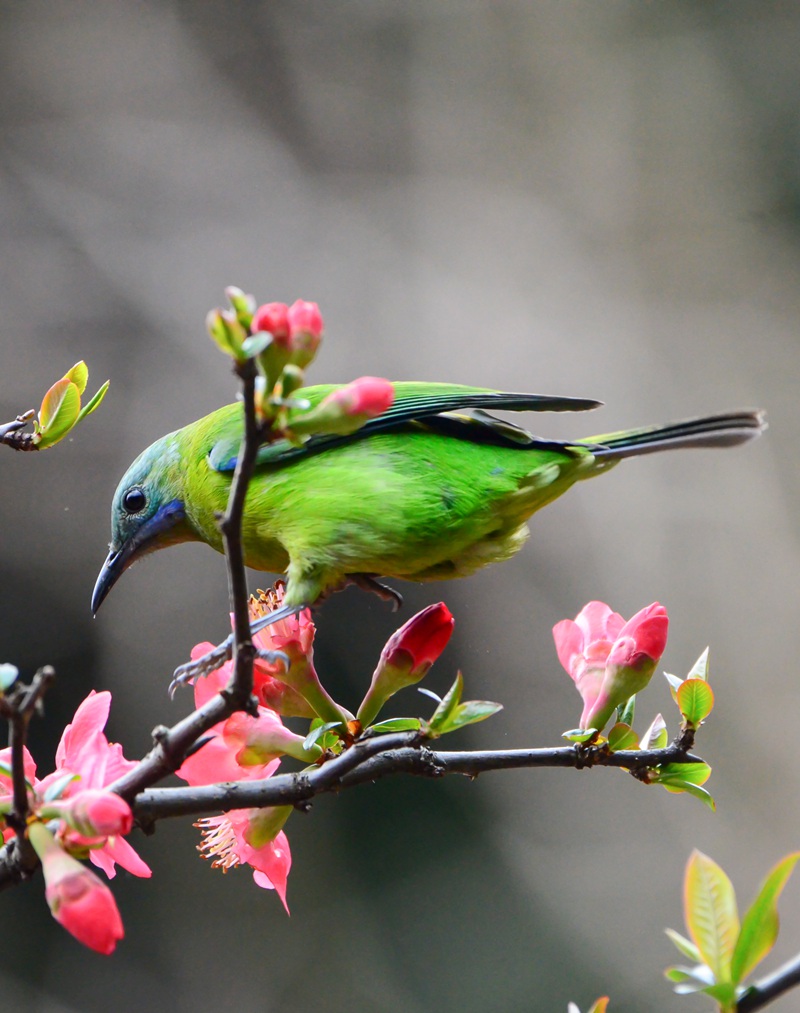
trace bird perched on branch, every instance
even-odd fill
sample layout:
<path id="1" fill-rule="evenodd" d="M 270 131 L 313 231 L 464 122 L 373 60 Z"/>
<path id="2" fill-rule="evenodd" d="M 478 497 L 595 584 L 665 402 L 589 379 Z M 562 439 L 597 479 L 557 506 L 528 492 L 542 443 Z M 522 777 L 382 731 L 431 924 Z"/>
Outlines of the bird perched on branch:
<path id="1" fill-rule="evenodd" d="M 393 384 L 391 405 L 351 433 L 316 434 L 301 445 L 282 438 L 261 447 L 246 499 L 242 536 L 246 564 L 254 569 L 287 573 L 285 605 L 295 611 L 352 582 L 391 597 L 398 597 L 376 581 L 378 577 L 423 581 L 457 578 L 514 555 L 527 539 L 529 517 L 578 481 L 604 473 L 623 458 L 674 448 L 734 446 L 757 436 L 765 426 L 759 411 L 739 411 L 569 441 L 542 440 L 520 428 L 485 414 L 484 409 L 515 411 L 582 411 L 599 405 L 584 399 L 508 393 L 451 384 L 401 382 Z M 217 516 L 225 509 L 243 430 L 243 406 L 236 402 L 157 440 L 134 461 L 120 482 L 112 503 L 112 543 L 94 590 L 91 609 L 95 612 L 122 573 L 144 554 L 184 541 L 202 541 L 222 552 Z M 317 385 L 295 392 L 314 408 L 346 388 Z"/>

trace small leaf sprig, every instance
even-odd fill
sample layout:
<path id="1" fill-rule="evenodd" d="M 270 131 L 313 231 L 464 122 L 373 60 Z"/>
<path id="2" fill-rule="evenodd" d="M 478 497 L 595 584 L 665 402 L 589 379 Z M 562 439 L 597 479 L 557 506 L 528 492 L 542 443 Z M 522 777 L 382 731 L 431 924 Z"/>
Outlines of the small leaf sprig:
<path id="1" fill-rule="evenodd" d="M 43 398 L 38 414 L 32 409 L 19 415 L 15 420 L 0 426 L 0 441 L 17 450 L 39 450 L 48 448 L 59 442 L 73 430 L 83 419 L 96 410 L 106 395 L 109 385 L 108 379 L 87 403 L 81 407 L 81 398 L 86 389 L 88 378 L 88 368 L 82 359 L 73 365 L 68 372 L 48 389 Z M 32 431 L 25 431 L 28 424 L 32 425 Z"/>
<path id="2" fill-rule="evenodd" d="M 684 911 L 689 939 L 669 928 L 666 932 L 683 956 L 692 961 L 694 966 L 672 966 L 664 973 L 678 994 L 706 993 L 717 1002 L 720 1013 L 736 1013 L 740 1000 L 751 990 L 742 983 L 772 949 L 777 939 L 779 928 L 777 902 L 800 856 L 800 851 L 787 855 L 772 868 L 762 883 L 753 902 L 740 922 L 735 891 L 730 879 L 718 864 L 696 849 L 687 862 L 684 884 Z"/>

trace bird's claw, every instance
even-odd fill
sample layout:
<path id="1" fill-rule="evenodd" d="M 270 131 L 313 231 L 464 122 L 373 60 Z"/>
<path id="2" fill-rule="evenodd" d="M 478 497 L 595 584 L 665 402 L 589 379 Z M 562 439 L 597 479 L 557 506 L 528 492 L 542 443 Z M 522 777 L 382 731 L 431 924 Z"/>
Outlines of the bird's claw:
<path id="1" fill-rule="evenodd" d="M 271 667 L 279 664 L 283 666 L 287 673 L 291 664 L 289 656 L 283 651 L 273 651 L 261 649 L 257 649 L 256 654 L 256 659 L 266 662 Z"/>
<path id="2" fill-rule="evenodd" d="M 232 657 L 233 637 L 231 634 L 226 640 L 204 656 L 181 665 L 176 668 L 169 686 L 169 694 L 172 699 L 178 687 L 191 683 L 195 678 L 203 678 L 219 668 Z"/>
<path id="3" fill-rule="evenodd" d="M 388 601 L 392 604 L 392 611 L 397 612 L 403 603 L 403 598 L 401 594 L 394 589 L 383 583 L 378 581 L 373 575 L 365 573 L 348 574 L 348 582 L 362 589 L 378 596 L 381 600 Z"/>

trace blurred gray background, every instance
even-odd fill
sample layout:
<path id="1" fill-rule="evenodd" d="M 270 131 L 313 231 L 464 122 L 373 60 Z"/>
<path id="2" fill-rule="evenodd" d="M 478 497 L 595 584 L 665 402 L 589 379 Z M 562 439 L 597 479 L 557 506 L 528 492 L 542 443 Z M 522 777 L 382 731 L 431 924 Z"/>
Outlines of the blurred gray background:
<path id="1" fill-rule="evenodd" d="M 683 865 L 695 845 L 724 865 L 747 904 L 766 869 L 800 843 L 796 801 L 798 512 L 797 421 L 800 210 L 800 7 L 795 3 L 698 0 L 392 1 L 170 2 L 0 2 L 0 295 L 2 299 L 0 419 L 37 405 L 44 390 L 80 357 L 89 362 L 91 391 L 110 376 L 109 399 L 69 442 L 42 456 L 2 453 L 1 656 L 26 671 L 53 662 L 60 677 L 31 742 L 46 773 L 62 726 L 91 687 L 114 692 L 110 733 L 132 758 L 146 751 L 151 727 L 186 713 L 190 695 L 167 700 L 167 679 L 197 641 L 220 638 L 227 628 L 224 560 L 202 545 L 161 553 L 127 575 L 92 622 L 88 597 L 107 546 L 110 495 L 130 460 L 153 439 L 233 399 L 236 384 L 203 328 L 204 315 L 234 283 L 266 300 L 316 299 L 324 312 L 328 334 L 312 378 L 340 382 L 367 373 L 599 397 L 608 405 L 595 416 L 533 419 L 542 434 L 573 436 L 733 407 L 765 407 L 772 427 L 764 440 L 736 451 L 663 455 L 625 464 L 609 476 L 578 488 L 534 520 L 532 541 L 515 560 L 457 584 L 406 588 L 406 616 L 443 596 L 457 617 L 456 637 L 427 682 L 441 693 L 462 666 L 470 695 L 505 702 L 503 713 L 449 747 L 552 745 L 579 717 L 581 703 L 554 656 L 550 627 L 597 596 L 627 616 L 657 598 L 668 607 L 673 626 L 664 667 L 683 674 L 709 642 L 718 708 L 700 738 L 719 812 L 610 771 L 523 771 L 441 783 L 394 780 L 322 800 L 287 825 L 295 860 L 289 888 L 290 916 L 241 869 L 223 877 L 198 859 L 190 823 L 171 820 L 135 843 L 155 871 L 149 883 L 120 874 L 114 885 L 128 935 L 110 960 L 82 950 L 48 917 L 40 880 L 1 897 L 6 940 L 0 986 L 7 1007 L 34 1011 L 247 1010 L 560 1011 L 610 993 L 612 1013 L 709 1008 L 672 996 L 660 973 L 677 955 L 661 930 L 680 926 Z M 335 694 L 353 708 L 396 621 L 381 602 L 348 590 L 319 614 L 319 667 Z M 781 905 L 784 931 L 771 966 L 800 949 L 800 882 L 791 882 Z M 660 678 L 640 701 L 639 730 L 661 709 L 674 732 L 676 713 Z M 410 690 L 397 710 L 421 707 Z M 772 1008 L 796 1010 L 797 993 Z"/>

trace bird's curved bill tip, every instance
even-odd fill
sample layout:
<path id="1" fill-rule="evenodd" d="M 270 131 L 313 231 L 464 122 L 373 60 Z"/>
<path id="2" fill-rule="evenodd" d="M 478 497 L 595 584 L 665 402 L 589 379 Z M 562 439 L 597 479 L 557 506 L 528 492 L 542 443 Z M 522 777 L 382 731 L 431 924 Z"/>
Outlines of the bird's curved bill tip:
<path id="1" fill-rule="evenodd" d="M 92 595 L 91 604 L 92 615 L 95 616 L 100 606 L 124 569 L 124 560 L 122 551 L 112 549 L 105 560 L 97 579 Z"/>

